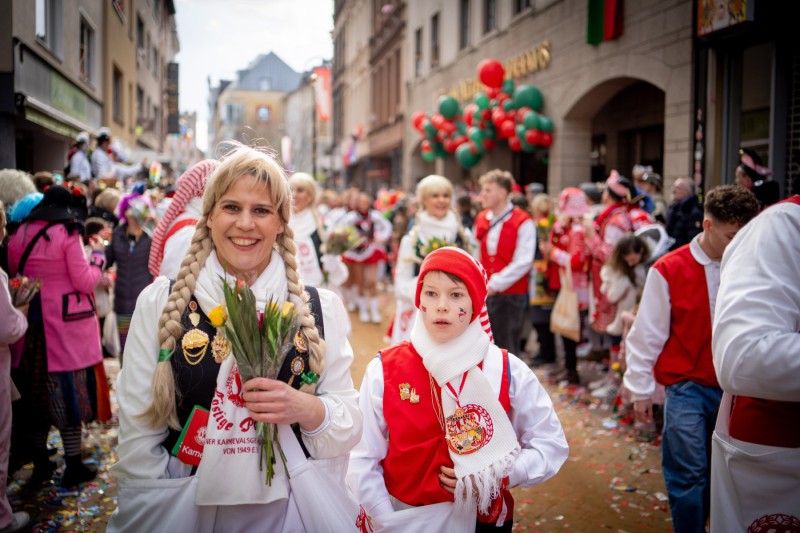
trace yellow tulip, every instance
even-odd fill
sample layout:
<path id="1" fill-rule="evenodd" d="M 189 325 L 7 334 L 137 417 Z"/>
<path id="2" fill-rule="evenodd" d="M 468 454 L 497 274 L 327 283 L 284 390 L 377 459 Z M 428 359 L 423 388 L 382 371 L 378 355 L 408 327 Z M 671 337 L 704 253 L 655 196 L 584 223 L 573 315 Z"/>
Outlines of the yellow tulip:
<path id="1" fill-rule="evenodd" d="M 616 371 L 620 370 L 621 366 L 619 362 L 616 362 L 612 364 L 612 369 Z"/>
<path id="2" fill-rule="evenodd" d="M 271 314 L 279 312 L 278 311 L 278 306 L 277 302 L 272 301 L 274 302 L 270 302 L 267 312 Z"/>
<path id="3" fill-rule="evenodd" d="M 293 312 L 294 308 L 294 304 L 292 302 L 288 301 L 283 304 L 281 311 L 282 318 L 286 318 L 289 314 Z"/>
<path id="4" fill-rule="evenodd" d="M 225 306 L 220 305 L 211 310 L 208 315 L 210 321 L 212 326 L 217 328 L 223 326 L 227 318 L 227 314 Z"/>

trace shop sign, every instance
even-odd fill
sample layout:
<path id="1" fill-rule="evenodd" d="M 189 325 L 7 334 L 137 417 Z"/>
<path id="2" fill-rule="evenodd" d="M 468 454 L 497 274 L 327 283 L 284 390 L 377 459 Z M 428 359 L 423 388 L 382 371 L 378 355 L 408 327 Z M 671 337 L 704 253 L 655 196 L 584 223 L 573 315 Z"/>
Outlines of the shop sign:
<path id="1" fill-rule="evenodd" d="M 519 80 L 544 69 L 548 68 L 551 62 L 550 45 L 549 41 L 545 41 L 540 45 L 530 49 L 504 62 L 504 66 L 507 79 Z M 477 77 L 467 80 L 462 80 L 455 86 L 445 89 L 441 94 L 447 94 L 462 102 L 469 101 L 479 92 L 485 89 Z"/>
<path id="2" fill-rule="evenodd" d="M 69 115 L 82 121 L 86 121 L 87 117 L 87 107 L 88 99 L 87 95 L 55 71 L 50 71 L 50 104 L 55 108 L 68 114 Z"/>
<path id="3" fill-rule="evenodd" d="M 755 0 L 699 0 L 698 5 L 697 30 L 698 37 L 702 37 L 717 31 L 732 27 L 748 21 L 754 20 Z"/>

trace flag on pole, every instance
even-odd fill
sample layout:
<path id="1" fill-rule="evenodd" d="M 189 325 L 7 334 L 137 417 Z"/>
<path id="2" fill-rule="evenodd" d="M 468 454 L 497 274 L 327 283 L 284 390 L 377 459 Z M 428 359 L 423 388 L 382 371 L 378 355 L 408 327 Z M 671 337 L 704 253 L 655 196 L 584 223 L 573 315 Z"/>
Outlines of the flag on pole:
<path id="1" fill-rule="evenodd" d="M 598 44 L 604 41 L 614 40 L 622 35 L 623 27 L 623 0 L 588 0 L 587 35 L 587 43 L 594 45 Z"/>

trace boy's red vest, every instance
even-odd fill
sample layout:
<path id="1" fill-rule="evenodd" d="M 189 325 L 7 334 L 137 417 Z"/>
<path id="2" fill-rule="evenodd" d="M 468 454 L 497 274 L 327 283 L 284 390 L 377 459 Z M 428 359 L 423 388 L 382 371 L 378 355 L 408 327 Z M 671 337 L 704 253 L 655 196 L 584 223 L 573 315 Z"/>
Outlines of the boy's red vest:
<path id="1" fill-rule="evenodd" d="M 747 442 L 772 446 L 792 448 L 800 448 L 800 402 L 791 402 L 771 400 L 741 396 L 736 396 L 729 421 L 729 432 L 732 437 Z M 800 205 L 800 194 L 783 201 Z"/>
<path id="2" fill-rule="evenodd" d="M 654 368 L 655 379 L 661 384 L 667 386 L 687 379 L 704 386 L 719 387 L 713 363 L 711 345 L 712 328 L 708 289 L 704 266 L 695 261 L 689 243 L 660 258 L 653 266 L 668 283 L 671 306 L 669 336 Z"/>
<path id="3" fill-rule="evenodd" d="M 501 271 L 511 263 L 517 245 L 518 231 L 523 222 L 531 220 L 530 216 L 521 209 L 514 207 L 511 213 L 502 223 L 497 249 L 495 255 L 489 255 L 487 244 L 487 237 L 491 222 L 487 219 L 488 209 L 478 214 L 475 221 L 475 236 L 480 241 L 481 263 L 490 279 L 493 274 Z M 529 277 L 527 273 L 500 294 L 528 294 Z"/>
<path id="4" fill-rule="evenodd" d="M 409 341 L 404 341 L 381 352 L 384 381 L 383 411 L 389 437 L 387 454 L 382 462 L 385 484 L 390 495 L 407 505 L 418 506 L 454 501 L 454 497 L 439 485 L 440 466 L 454 468 L 445 439 L 444 430 L 434 408 L 431 386 L 439 388 L 424 366 L 421 358 Z M 503 350 L 503 373 L 499 401 L 507 413 L 510 409 L 508 355 Z M 401 384 L 408 384 L 414 393 L 419 396 L 419 402 L 413 403 L 408 399 L 402 400 L 399 393 Z M 508 491 L 503 491 L 508 513 L 507 519 L 511 518 L 513 511 L 513 499 Z M 503 508 L 499 498 L 495 504 Z M 441 413 L 441 405 L 436 405 L 437 410 Z"/>

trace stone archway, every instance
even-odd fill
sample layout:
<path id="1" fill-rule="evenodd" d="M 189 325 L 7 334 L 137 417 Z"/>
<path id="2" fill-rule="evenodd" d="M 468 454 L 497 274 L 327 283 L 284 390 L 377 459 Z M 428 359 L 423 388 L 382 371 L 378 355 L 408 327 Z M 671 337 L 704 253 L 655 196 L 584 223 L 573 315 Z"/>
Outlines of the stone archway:
<path id="1" fill-rule="evenodd" d="M 677 177 L 688 175 L 691 163 L 690 155 L 691 123 L 691 62 L 680 61 L 673 67 L 650 56 L 631 54 L 623 56 L 615 56 L 593 63 L 590 67 L 584 68 L 571 77 L 571 82 L 559 97 L 550 101 L 555 111 L 556 141 L 551 149 L 548 179 L 552 192 L 588 180 L 591 173 L 590 148 L 593 117 L 619 92 L 638 82 L 649 83 L 664 92 L 664 185 L 666 190 Z"/>

